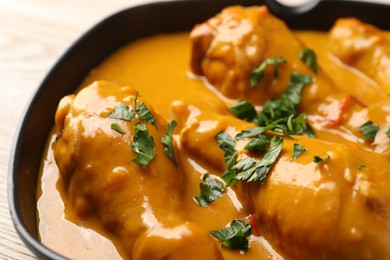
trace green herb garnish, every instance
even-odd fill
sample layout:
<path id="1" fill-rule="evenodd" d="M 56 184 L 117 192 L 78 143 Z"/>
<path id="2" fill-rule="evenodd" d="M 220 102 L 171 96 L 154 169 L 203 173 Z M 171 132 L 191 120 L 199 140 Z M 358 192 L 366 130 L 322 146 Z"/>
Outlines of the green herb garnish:
<path id="1" fill-rule="evenodd" d="M 276 135 L 271 139 L 269 148 L 265 152 L 262 159 L 258 162 L 256 162 L 253 166 L 251 162 L 247 162 L 240 166 L 240 160 L 236 165 L 231 168 L 237 170 L 237 174 L 235 179 L 240 180 L 245 180 L 248 182 L 255 181 L 259 181 L 263 184 L 268 173 L 273 165 L 277 159 L 282 149 L 283 145 L 283 139 Z"/>
<path id="2" fill-rule="evenodd" d="M 234 164 L 236 160 L 238 153 L 235 149 L 236 142 L 235 141 L 231 136 L 224 132 L 221 132 L 215 136 L 216 141 L 219 143 L 219 148 L 220 148 L 225 152 L 224 155 L 224 161 L 227 168 L 228 169 L 230 169 Z"/>
<path id="3" fill-rule="evenodd" d="M 161 141 L 164 145 L 164 151 L 167 156 L 173 161 L 176 166 L 177 164 L 177 163 L 174 151 L 172 139 L 173 131 L 177 124 L 176 121 L 172 120 L 168 125 L 167 123 L 167 130 L 164 136 L 164 137 L 161 138 Z"/>
<path id="4" fill-rule="evenodd" d="M 135 118 L 135 114 L 134 110 L 130 109 L 129 108 L 127 105 L 121 102 L 114 108 L 114 112 L 110 112 L 109 115 L 109 117 L 115 119 L 119 119 L 129 121 L 131 121 Z"/>
<path id="5" fill-rule="evenodd" d="M 285 63 L 287 63 L 286 59 L 282 57 L 277 57 L 279 58 L 270 58 L 266 59 L 263 63 L 261 63 L 259 67 L 255 69 L 251 72 L 250 80 L 250 84 L 252 88 L 253 87 L 262 81 L 267 65 L 273 65 L 274 67 L 274 77 L 276 78 L 278 77 L 278 73 L 279 65 Z"/>
<path id="6" fill-rule="evenodd" d="M 225 151 L 225 155 L 228 154 L 234 154 L 234 159 L 232 158 L 233 156 L 229 157 L 228 164 L 226 164 L 226 158 L 224 163 L 227 165 L 227 169 L 222 176 L 226 183 L 228 187 L 232 185 L 239 180 L 244 180 L 248 182 L 255 181 L 259 181 L 262 183 L 264 183 L 267 174 L 278 157 L 283 146 L 283 139 L 280 137 L 275 135 L 270 141 L 265 141 L 267 137 L 258 135 L 257 139 L 261 139 L 264 144 L 269 142 L 269 146 L 266 150 L 260 162 L 250 158 L 246 158 L 235 162 L 237 155 L 237 151 L 232 152 L 232 147 L 234 150 L 233 141 L 235 145 L 235 141 L 227 134 L 223 132 L 216 136 L 223 134 L 229 136 L 230 146 L 225 144 L 229 142 L 223 142 L 224 146 L 218 146 Z M 254 129 L 259 129 L 257 128 L 251 128 Z"/>
<path id="7" fill-rule="evenodd" d="M 262 151 L 266 150 L 266 145 L 270 143 L 270 138 L 264 135 L 259 135 L 258 137 L 249 141 L 246 145 L 244 149 L 251 151 Z"/>
<path id="8" fill-rule="evenodd" d="M 304 134 L 309 137 L 315 137 L 315 132 L 307 121 L 306 119 L 306 115 L 303 113 L 298 116 L 299 117 L 294 117 L 293 113 L 290 116 L 287 120 L 287 123 L 286 123 L 288 134 L 291 134 L 300 135 Z"/>
<path id="9" fill-rule="evenodd" d="M 156 120 L 152 113 L 150 111 L 142 101 L 141 104 L 136 108 L 136 112 L 137 112 L 139 118 L 145 121 L 150 123 L 155 126 L 156 126 Z"/>
<path id="10" fill-rule="evenodd" d="M 201 206 L 205 206 L 216 200 L 220 197 L 221 197 L 225 189 L 222 183 L 219 181 L 210 177 L 209 174 L 205 174 L 202 179 L 205 183 L 200 183 L 200 195 L 194 197 L 195 201 Z"/>
<path id="11" fill-rule="evenodd" d="M 297 159 L 300 155 L 307 151 L 307 149 L 302 147 L 302 145 L 295 143 L 294 144 L 294 148 L 293 155 L 291 161 L 293 161 Z"/>
<path id="12" fill-rule="evenodd" d="M 301 92 L 304 87 L 312 82 L 312 77 L 304 74 L 292 73 L 290 79 L 290 81 L 286 90 L 280 99 L 274 100 L 268 100 L 264 105 L 263 109 L 257 116 L 255 120 L 256 123 L 261 126 L 264 125 L 268 125 L 277 122 L 281 123 L 282 122 L 286 123 L 288 119 L 291 115 L 295 115 L 297 107 L 300 103 L 301 99 Z"/>
<path id="13" fill-rule="evenodd" d="M 364 164 L 359 164 L 358 163 L 357 168 L 359 171 L 362 170 L 362 169 L 368 167 Z"/>
<path id="14" fill-rule="evenodd" d="M 133 107 L 136 108 L 137 106 L 137 104 L 139 93 L 137 89 L 135 96 L 135 97 L 133 101 Z"/>
<path id="15" fill-rule="evenodd" d="M 390 127 L 389 127 L 385 134 L 389 137 L 390 137 Z"/>
<path id="16" fill-rule="evenodd" d="M 236 135 L 235 138 L 237 140 L 243 140 L 243 139 L 256 137 L 263 134 L 265 132 L 269 130 L 273 130 L 273 125 L 271 125 L 267 127 L 255 127 L 246 129 Z"/>
<path id="17" fill-rule="evenodd" d="M 240 220 L 234 220 L 230 223 L 230 227 L 225 228 L 221 230 L 210 231 L 210 233 L 213 237 L 224 243 L 222 245 L 231 249 L 238 250 L 242 250 L 247 251 L 249 243 L 247 237 L 251 235 L 251 224 L 245 224 Z"/>
<path id="18" fill-rule="evenodd" d="M 316 73 L 317 73 L 318 69 L 317 58 L 315 53 L 312 49 L 305 47 L 303 48 L 302 48 L 299 54 L 299 58 L 309 67 Z"/>
<path id="19" fill-rule="evenodd" d="M 138 154 L 131 160 L 135 163 L 139 165 L 144 168 L 154 159 L 156 153 L 155 150 L 154 142 L 153 137 L 148 135 L 148 132 L 146 124 L 140 122 L 135 125 L 135 132 L 133 138 L 133 143 L 131 147 L 132 151 Z"/>
<path id="20" fill-rule="evenodd" d="M 372 141 L 376 140 L 375 139 L 375 137 L 377 133 L 379 130 L 379 126 L 375 125 L 372 121 L 368 121 L 362 125 L 358 128 L 363 134 L 363 139 L 373 142 Z"/>
<path id="21" fill-rule="evenodd" d="M 110 118 L 119 119 L 128 121 L 132 121 L 137 115 L 139 119 L 148 122 L 155 126 L 156 126 L 156 119 L 144 103 L 142 101 L 137 107 L 138 96 L 138 92 L 137 90 L 133 103 L 133 108 L 129 108 L 129 106 L 121 102 L 114 108 L 114 112 L 110 112 L 109 115 Z"/>
<path id="22" fill-rule="evenodd" d="M 251 120 L 255 117 L 257 113 L 254 107 L 250 102 L 244 101 L 240 101 L 232 106 L 231 108 L 230 106 L 230 111 L 237 117 L 241 119 L 247 120 Z"/>
<path id="23" fill-rule="evenodd" d="M 233 114 L 242 119 L 245 119 L 256 124 L 260 127 L 268 127 L 267 130 L 273 130 L 277 132 L 281 132 L 287 135 L 295 134 L 298 135 L 304 134 L 310 137 L 314 137 L 315 133 L 311 127 L 307 122 L 306 115 L 303 113 L 296 117 L 296 110 L 301 100 L 301 92 L 304 87 L 312 82 L 311 76 L 295 73 L 291 73 L 290 81 L 286 90 L 280 99 L 273 100 L 269 100 L 263 105 L 263 110 L 257 114 L 253 114 L 254 106 L 248 102 L 242 101 L 233 106 Z M 242 110 L 238 109 L 242 107 Z M 246 111 L 252 111 L 250 112 L 244 112 Z"/>
<path id="24" fill-rule="evenodd" d="M 115 130 L 116 131 L 121 134 L 125 134 L 127 132 L 118 125 L 120 124 L 114 123 L 111 124 L 111 129 Z"/>
<path id="25" fill-rule="evenodd" d="M 328 162 L 330 160 L 330 156 L 327 154 L 325 155 L 328 157 L 324 158 L 323 158 L 319 156 L 314 156 L 313 158 L 313 162 L 317 163 L 318 164 Z"/>

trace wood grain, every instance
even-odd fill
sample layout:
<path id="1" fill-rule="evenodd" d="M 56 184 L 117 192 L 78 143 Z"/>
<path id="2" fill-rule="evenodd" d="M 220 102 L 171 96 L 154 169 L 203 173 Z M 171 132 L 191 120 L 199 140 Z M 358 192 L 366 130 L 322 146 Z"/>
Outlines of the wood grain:
<path id="1" fill-rule="evenodd" d="M 72 42 L 76 40 L 80 35 L 93 25 L 108 15 L 126 7 L 149 1 L 145 0 L 54 0 L 0 0 L 0 142 L 0 259 L 36 259 L 33 255 L 23 244 L 15 231 L 9 214 L 7 196 L 7 174 L 9 154 L 15 129 L 28 101 L 40 82 L 53 64 Z M 390 4 L 390 0 L 376 0 L 380 2 Z M 302 2 L 302 0 L 282 0 L 290 3 L 296 1 Z"/>
<path id="2" fill-rule="evenodd" d="M 70 44 L 74 41 L 85 31 L 103 18 L 116 11 L 135 4 L 146 2 L 145 0 L 130 0 L 126 1 L 96 0 L 0 0 L 0 122 L 0 171 L 0 259 L 36 259 L 33 255 L 24 245 L 15 231 L 9 213 L 7 197 L 7 175 L 9 154 L 15 129 L 29 99 L 49 69 Z"/>

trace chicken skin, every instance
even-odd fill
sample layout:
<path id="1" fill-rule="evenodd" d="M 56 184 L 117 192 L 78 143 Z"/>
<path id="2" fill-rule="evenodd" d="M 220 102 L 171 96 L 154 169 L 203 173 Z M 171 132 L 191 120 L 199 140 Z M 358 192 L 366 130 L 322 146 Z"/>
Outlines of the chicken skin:
<path id="1" fill-rule="evenodd" d="M 390 241 L 390 184 L 388 180 L 390 175 L 390 163 L 383 155 L 363 150 L 356 145 L 344 144 L 333 144 L 302 136 L 283 137 L 283 147 L 278 159 L 269 173 L 263 185 L 259 182 L 238 181 L 235 185 L 236 191 L 248 200 L 252 213 L 252 226 L 256 233 L 267 238 L 274 248 L 278 248 L 287 258 L 296 259 L 384 259 L 390 257 L 389 245 Z M 222 173 L 226 168 L 224 164 L 224 153 L 218 146 L 215 136 L 222 131 L 227 133 L 233 138 L 241 131 L 255 126 L 232 117 L 221 101 L 202 100 L 196 103 L 177 102 L 173 108 L 175 117 L 181 130 L 181 140 L 183 147 L 204 163 L 213 165 L 218 173 Z M 244 149 L 247 140 L 237 141 L 236 149 L 239 155 L 237 161 L 243 158 L 251 158 L 259 161 L 262 156 L 257 153 L 251 153 Z M 304 153 L 293 161 L 294 144 L 299 144 L 306 149 Z M 313 162 L 316 155 L 326 159 L 323 163 Z M 195 106 L 201 114 L 192 114 Z M 213 107 L 220 105 L 219 114 Z M 267 135 L 272 136 L 276 133 L 268 132 Z M 373 160 L 376 164 L 368 164 Z"/>
<path id="2" fill-rule="evenodd" d="M 390 92 L 390 40 L 384 33 L 384 32 L 373 26 L 366 24 L 355 18 L 344 18 L 337 21 L 329 33 L 330 47 L 334 55 L 338 57 L 343 62 L 358 69 L 374 80 L 378 84 L 380 89 L 387 94 Z"/>
<path id="3" fill-rule="evenodd" d="M 220 253 L 207 231 L 193 223 L 186 221 L 181 205 L 181 193 L 180 172 L 174 162 L 165 154 L 163 145 L 160 141 L 166 130 L 167 122 L 152 110 L 136 93 L 134 89 L 126 86 L 121 87 L 109 82 L 99 81 L 83 89 L 77 94 L 63 98 L 56 113 L 56 126 L 59 132 L 58 138 L 54 145 L 55 158 L 60 171 L 64 188 L 66 192 L 67 210 L 83 222 L 88 223 L 98 230 L 102 229 L 107 232 L 125 258 L 136 259 L 182 259 L 183 255 L 190 259 L 199 259 L 204 258 L 221 259 Z M 146 133 L 149 143 L 154 143 L 155 157 L 146 165 L 134 159 L 137 155 L 133 148 L 136 142 L 135 137 Z M 131 120 L 123 120 L 111 116 L 119 103 L 127 105 L 127 111 L 143 106 L 143 112 L 149 111 L 149 118 L 139 115 Z M 139 143 L 140 154 L 146 145 Z M 121 116 L 128 112 L 120 110 Z M 116 123 L 117 127 L 112 126 Z"/>
<path id="4" fill-rule="evenodd" d="M 315 130 L 317 138 L 336 143 L 344 143 L 359 144 L 362 148 L 381 153 L 390 154 L 390 143 L 384 132 L 390 124 L 389 118 L 381 116 L 387 113 L 385 110 L 389 102 L 388 98 L 369 103 L 363 101 L 358 90 L 347 92 L 342 91 L 321 68 L 321 64 L 310 66 L 305 62 L 301 55 L 303 50 L 307 48 L 284 23 L 269 12 L 266 6 L 245 8 L 240 6 L 233 6 L 225 9 L 214 17 L 205 22 L 194 27 L 191 33 L 192 52 L 191 67 L 194 74 L 204 77 L 207 82 L 219 92 L 228 98 L 248 101 L 259 107 L 263 106 L 266 101 L 280 98 L 286 90 L 291 81 L 292 74 L 296 73 L 310 77 L 311 81 L 302 91 L 300 104 L 297 109 L 296 114 L 305 113 L 311 126 Z M 363 124 L 372 120 L 381 129 L 375 139 L 370 142 L 363 142 L 362 133 L 359 129 Z M 285 62 L 275 65 L 265 66 L 262 80 L 253 84 L 251 80 L 252 74 L 261 64 L 275 58 L 283 58 Z M 380 54 L 382 67 L 377 73 L 382 83 L 386 81 L 386 75 L 390 67 L 384 69 L 388 50 L 384 42 L 381 48 L 377 47 Z M 344 50 L 343 39 L 339 39 L 336 47 L 340 45 L 340 51 Z M 366 58 L 376 62 L 371 58 L 373 51 Z M 365 63 L 367 68 L 372 63 Z M 386 41 L 383 36 L 381 42 Z"/>

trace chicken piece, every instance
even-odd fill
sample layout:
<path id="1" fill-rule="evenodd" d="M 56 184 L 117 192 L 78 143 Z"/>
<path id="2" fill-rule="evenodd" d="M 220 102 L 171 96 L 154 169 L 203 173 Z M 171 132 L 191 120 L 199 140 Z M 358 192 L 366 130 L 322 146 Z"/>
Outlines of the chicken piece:
<path id="1" fill-rule="evenodd" d="M 330 47 L 333 54 L 339 58 L 343 62 L 358 69 L 377 82 L 377 83 L 386 95 L 390 92 L 390 39 L 386 36 L 384 32 L 373 26 L 364 23 L 355 18 L 345 18 L 338 20 L 330 31 Z"/>
<path id="2" fill-rule="evenodd" d="M 54 146 L 55 158 L 59 168 L 65 193 L 65 207 L 71 220 L 108 233 L 121 254 L 126 258 L 137 259 L 153 258 L 166 259 L 202 259 L 206 258 L 221 259 L 221 254 L 206 230 L 186 220 L 181 204 L 181 175 L 173 161 L 164 152 L 164 147 L 160 140 L 165 134 L 167 122 L 146 105 L 147 109 L 156 120 L 154 127 L 152 120 L 136 117 L 132 121 L 110 118 L 110 114 L 121 102 L 132 109 L 136 106 L 140 108 L 144 102 L 139 96 L 135 105 L 135 89 L 125 86 L 121 87 L 109 82 L 99 81 L 83 89 L 76 95 L 65 97 L 60 103 L 55 119 L 59 134 Z M 146 165 L 140 165 L 133 161 L 136 155 L 132 147 L 136 142 L 133 138 L 137 133 L 136 126 L 145 125 L 149 136 L 154 140 L 155 157 Z M 112 128 L 115 122 L 126 133 L 120 133 Z M 154 235 L 156 230 L 164 230 L 158 236 Z M 196 254 L 190 248 L 196 245 Z M 144 144 L 140 144 L 141 153 Z M 159 248 L 155 243 L 164 246 Z"/>
<path id="3" fill-rule="evenodd" d="M 390 257 L 390 184 L 390 162 L 379 154 L 363 150 L 356 145 L 344 144 L 333 144 L 302 136 L 293 136 L 293 138 L 283 138 L 284 144 L 279 158 L 269 172 L 264 184 L 240 181 L 234 185 L 238 193 L 247 199 L 253 214 L 252 220 L 253 230 L 267 239 L 273 247 L 279 248 L 283 255 L 296 259 L 384 259 Z M 210 102 L 197 101 L 185 102 L 176 102 L 173 108 L 175 119 L 180 122 L 182 144 L 185 149 L 196 155 L 204 162 L 218 161 L 213 164 L 221 173 L 226 169 L 222 166 L 224 151 L 215 152 L 219 145 L 214 138 L 219 132 L 224 131 L 233 137 L 239 132 L 254 126 L 223 113 L 216 113 L 214 108 L 207 108 Z M 260 159 L 258 155 L 243 150 L 245 143 L 238 141 L 236 147 L 240 157 Z M 296 142 L 308 150 L 292 162 L 293 148 Z M 314 156 L 331 159 L 323 163 L 313 163 Z M 216 101 L 213 105 L 220 104 L 219 111 L 223 111 L 223 104 Z M 196 106 L 201 113 L 193 114 Z M 197 154 L 198 149 L 205 152 Z M 216 122 L 210 125 L 210 121 Z"/>
<path id="4" fill-rule="evenodd" d="M 191 33 L 192 51 L 191 67 L 193 72 L 198 75 L 204 75 L 210 84 L 227 97 L 249 101 L 256 105 L 261 106 L 268 100 L 278 98 L 284 93 L 289 84 L 291 73 L 299 73 L 311 76 L 313 82 L 305 87 L 302 92 L 300 104 L 297 110 L 297 114 L 304 113 L 308 116 L 308 121 L 315 131 L 319 139 L 332 142 L 349 143 L 358 143 L 366 149 L 381 153 L 384 152 L 389 153 L 389 143 L 382 130 L 374 142 L 362 142 L 362 132 L 358 129 L 362 124 L 375 119 L 367 115 L 381 116 L 373 122 L 383 129 L 387 129 L 390 123 L 386 116 L 387 112 L 383 113 L 367 104 L 360 101 L 360 97 L 356 97 L 348 93 L 342 93 L 320 67 L 316 73 L 300 59 L 300 52 L 304 46 L 289 28 L 280 20 L 270 14 L 266 6 L 245 8 L 238 6 L 226 8 L 219 14 L 202 24 L 196 26 Z M 251 71 L 256 68 L 267 58 L 283 57 L 287 60 L 287 64 L 280 64 L 277 78 L 275 78 L 273 66 L 266 67 L 264 77 L 260 83 L 252 88 L 250 84 Z M 384 101 L 386 106 L 388 101 Z"/>
<path id="5" fill-rule="evenodd" d="M 318 99 L 322 99 L 332 93 L 337 89 L 321 69 L 315 74 L 299 57 L 300 52 L 304 46 L 282 21 L 270 14 L 266 6 L 245 8 L 240 6 L 227 7 L 219 14 L 205 22 L 196 26 L 191 33 L 192 52 L 191 67 L 194 74 L 206 77 L 209 83 L 225 96 L 231 98 L 248 100 L 260 105 L 269 99 L 280 97 L 285 90 L 292 72 L 303 73 L 314 76 L 314 83 L 307 87 L 305 91 L 306 100 L 308 104 Z M 278 76 L 275 80 L 273 73 L 273 68 L 266 68 L 263 80 L 254 87 L 250 87 L 250 76 L 252 71 L 268 58 L 276 58 L 281 57 L 286 59 L 288 63 L 280 65 Z"/>

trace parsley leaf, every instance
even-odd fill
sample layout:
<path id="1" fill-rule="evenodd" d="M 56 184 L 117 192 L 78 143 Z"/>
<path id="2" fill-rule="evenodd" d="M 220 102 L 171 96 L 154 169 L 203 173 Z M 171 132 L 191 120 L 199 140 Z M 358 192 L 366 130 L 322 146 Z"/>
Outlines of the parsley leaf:
<path id="1" fill-rule="evenodd" d="M 219 181 L 215 179 L 210 178 L 209 174 L 205 174 L 202 179 L 206 183 L 200 183 L 200 193 L 202 193 L 198 196 L 193 197 L 199 205 L 204 207 L 205 206 L 216 200 L 220 197 L 221 197 L 225 189 L 222 183 Z"/>
<path id="2" fill-rule="evenodd" d="M 270 143 L 268 149 L 263 148 L 259 148 L 256 150 L 266 150 L 260 162 L 250 158 L 245 158 L 235 163 L 237 155 L 237 151 L 234 150 L 235 142 L 230 136 L 223 132 L 222 132 L 215 137 L 221 139 L 223 138 L 228 138 L 228 141 L 221 142 L 219 147 L 225 151 L 225 164 L 227 165 L 227 169 L 222 176 L 228 187 L 232 185 L 239 180 L 246 180 L 247 182 L 256 181 L 264 182 L 267 174 L 278 157 L 283 146 L 283 139 L 276 135 L 269 141 L 268 137 L 262 135 L 264 128 L 250 128 L 248 136 L 258 136 L 259 141 L 254 141 L 251 145 L 250 149 L 260 144 L 255 142 L 263 143 L 260 146 Z M 228 161 L 226 159 L 226 155 L 231 153 Z M 247 138 L 242 136 L 241 139 Z M 249 133 L 252 129 L 253 133 Z"/>
<path id="3" fill-rule="evenodd" d="M 136 108 L 136 112 L 137 112 L 139 118 L 145 121 L 150 123 L 155 126 L 156 126 L 156 120 L 152 113 L 149 110 L 143 102 L 141 102 L 141 104 Z"/>
<path id="4" fill-rule="evenodd" d="M 299 58 L 316 73 L 317 73 L 318 69 L 317 58 L 315 53 L 312 49 L 305 47 L 303 48 L 302 48 L 299 54 Z"/>
<path id="5" fill-rule="evenodd" d="M 291 161 L 293 161 L 297 159 L 300 155 L 307 151 L 307 149 L 302 147 L 302 145 L 295 143 L 294 144 L 294 148 L 293 155 Z"/>
<path id="6" fill-rule="evenodd" d="M 177 164 L 176 158 L 175 156 L 173 147 L 172 138 L 173 131 L 177 124 L 175 120 L 173 120 L 168 124 L 167 125 L 167 130 L 164 137 L 161 138 L 161 141 L 164 145 L 164 151 L 167 156 L 173 161 L 176 166 Z"/>
<path id="7" fill-rule="evenodd" d="M 389 127 L 385 134 L 389 137 L 390 137 L 390 127 Z"/>
<path id="8" fill-rule="evenodd" d="M 357 165 L 357 168 L 359 171 L 362 170 L 362 169 L 368 167 L 364 164 L 361 164 L 361 163 Z"/>
<path id="9" fill-rule="evenodd" d="M 377 133 L 379 130 L 379 126 L 375 125 L 372 121 L 368 121 L 362 125 L 358 128 L 363 134 L 363 139 L 373 142 L 372 141 L 376 140 L 375 139 L 375 137 Z"/>
<path id="10" fill-rule="evenodd" d="M 259 135 L 258 137 L 249 141 L 246 145 L 244 149 L 252 151 L 262 151 L 266 150 L 266 146 L 269 142 L 270 144 L 270 138 L 264 135 Z"/>
<path id="11" fill-rule="evenodd" d="M 140 123 L 140 122 L 135 125 L 135 132 L 133 138 L 133 143 L 131 147 L 132 151 L 138 154 L 131 160 L 135 163 L 139 165 L 144 168 L 150 163 L 150 161 L 154 159 L 156 153 L 155 150 L 153 137 L 148 135 L 148 132 L 147 127 L 145 123 Z"/>
<path id="12" fill-rule="evenodd" d="M 306 120 L 305 125 L 306 129 L 304 129 L 303 134 L 304 134 L 309 137 L 314 138 L 316 134 L 314 130 L 308 122 Z"/>
<path id="13" fill-rule="evenodd" d="M 242 140 L 248 138 L 252 138 L 260 135 L 269 130 L 281 130 L 279 131 L 287 134 L 287 129 L 285 126 L 281 125 L 272 124 L 265 127 L 255 127 L 246 129 L 236 135 L 235 138 L 237 140 Z"/>
<path id="14" fill-rule="evenodd" d="M 124 134 L 127 132 L 118 125 L 120 124 L 114 123 L 111 124 L 111 129 L 112 129 L 120 133 L 120 134 Z"/>
<path id="15" fill-rule="evenodd" d="M 286 123 L 288 135 L 289 134 L 301 135 L 304 134 L 310 137 L 315 137 L 315 133 L 314 131 L 306 120 L 306 115 L 303 113 L 299 115 L 300 116 L 294 118 L 294 115 L 292 114 L 289 116 Z"/>
<path id="16" fill-rule="evenodd" d="M 330 156 L 327 154 L 325 155 L 328 157 L 324 158 L 323 158 L 319 156 L 314 156 L 313 158 L 313 162 L 317 163 L 318 164 L 328 162 L 330 160 Z"/>
<path id="17" fill-rule="evenodd" d="M 248 182 L 255 181 L 259 181 L 263 184 L 265 180 L 266 176 L 277 159 L 282 149 L 283 145 L 283 139 L 276 135 L 271 139 L 269 148 L 266 151 L 263 157 L 259 162 L 255 162 L 255 161 L 251 159 L 244 161 L 245 159 L 238 162 L 238 163 L 232 168 L 242 172 L 237 173 L 235 179 L 240 180 L 245 180 Z"/>
<path id="18" fill-rule="evenodd" d="M 256 117 L 257 112 L 256 111 L 254 107 L 250 102 L 244 101 L 240 101 L 232 106 L 231 108 L 230 106 L 230 111 L 237 117 L 241 119 L 250 120 L 251 120 Z"/>
<path id="19" fill-rule="evenodd" d="M 235 149 L 236 142 L 235 141 L 231 136 L 224 132 L 221 132 L 215 136 L 216 141 L 219 143 L 219 148 L 220 148 L 225 152 L 224 155 L 224 161 L 227 168 L 228 169 L 230 169 L 234 164 L 238 153 Z"/>
<path id="20" fill-rule="evenodd" d="M 250 83 L 251 87 L 253 87 L 262 81 L 267 65 L 274 65 L 274 77 L 276 78 L 278 77 L 278 73 L 279 65 L 285 63 L 287 63 L 286 59 L 282 57 L 277 57 L 279 58 L 270 58 L 266 59 L 263 63 L 260 64 L 260 66 L 252 71 L 250 77 Z"/>
<path id="21" fill-rule="evenodd" d="M 290 81 L 285 92 L 279 99 L 273 100 L 268 100 L 264 105 L 262 110 L 256 116 L 254 106 L 250 103 L 246 101 L 241 101 L 232 106 L 231 109 L 232 113 L 237 117 L 251 122 L 261 127 L 270 127 L 266 130 L 272 130 L 283 133 L 287 135 L 295 134 L 298 135 L 304 134 L 310 137 L 315 137 L 315 132 L 308 123 L 306 119 L 306 115 L 303 113 L 296 117 L 296 110 L 301 100 L 301 93 L 303 88 L 312 82 L 312 77 L 308 75 L 296 73 L 292 73 L 290 77 Z"/>
<path id="22" fill-rule="evenodd" d="M 221 177 L 226 183 L 226 187 L 230 187 L 232 185 L 237 182 L 236 175 L 236 170 L 232 168 L 230 168 L 225 171 Z"/>
<path id="23" fill-rule="evenodd" d="M 155 126 L 156 126 L 156 119 L 144 103 L 142 101 L 137 107 L 138 95 L 138 91 L 137 91 L 134 98 L 133 105 L 134 109 L 129 109 L 129 106 L 121 102 L 115 107 L 114 112 L 110 112 L 109 115 L 110 118 L 120 119 L 130 121 L 132 121 L 137 115 L 139 119 L 140 119 L 150 123 Z"/>
<path id="24" fill-rule="evenodd" d="M 297 106 L 299 105 L 301 98 L 300 99 L 301 92 L 304 87 L 312 82 L 311 76 L 295 73 L 291 73 L 290 81 L 286 90 L 280 99 L 274 100 L 268 100 L 264 105 L 263 109 L 257 116 L 254 122 L 258 125 L 262 126 L 271 124 L 275 122 L 281 122 L 285 123 L 292 114 L 295 115 Z"/>
<path id="25" fill-rule="evenodd" d="M 231 249 L 247 251 L 249 243 L 247 237 L 251 235 L 251 224 L 245 224 L 240 220 L 234 220 L 230 223 L 230 227 L 224 228 L 226 229 L 210 231 L 210 234 L 215 238 L 223 242 L 222 246 L 223 245 Z"/>
<path id="26" fill-rule="evenodd" d="M 136 108 L 137 106 L 137 104 L 139 93 L 137 89 L 135 96 L 135 97 L 133 101 L 133 107 Z"/>
<path id="27" fill-rule="evenodd" d="M 135 117 L 135 112 L 126 105 L 124 103 L 120 102 L 114 109 L 114 112 L 111 112 L 109 113 L 109 117 L 115 119 L 119 119 L 128 121 L 132 121 Z"/>

